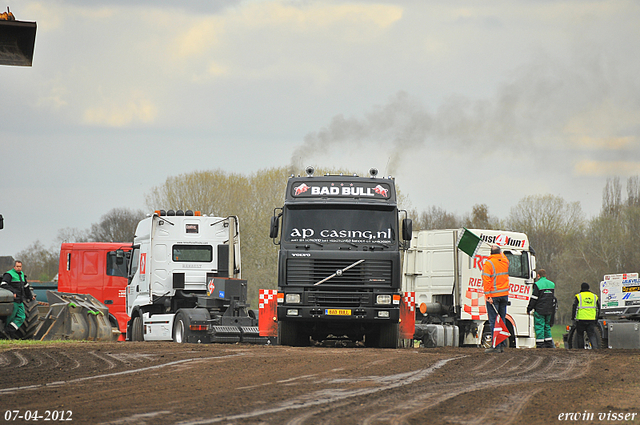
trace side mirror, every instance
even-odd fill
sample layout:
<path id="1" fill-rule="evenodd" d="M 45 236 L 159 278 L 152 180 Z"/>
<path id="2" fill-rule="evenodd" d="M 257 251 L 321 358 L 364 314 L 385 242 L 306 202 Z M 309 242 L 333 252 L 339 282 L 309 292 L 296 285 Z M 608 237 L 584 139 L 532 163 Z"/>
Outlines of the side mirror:
<path id="1" fill-rule="evenodd" d="M 117 251 L 116 249 L 116 263 L 117 265 L 121 265 L 124 263 L 124 259 L 125 255 L 123 250 L 122 249 L 118 249 Z"/>
<path id="2" fill-rule="evenodd" d="M 402 222 L 402 239 L 405 241 L 410 241 L 412 238 L 412 220 L 407 218 L 404 218 Z"/>
<path id="3" fill-rule="evenodd" d="M 0 213 L 0 229 L 3 229 L 4 224 L 3 217 Z"/>
<path id="4" fill-rule="evenodd" d="M 275 215 L 271 217 L 270 232 L 270 238 L 274 239 L 278 237 L 279 225 L 279 223 L 278 216 L 275 216 Z"/>

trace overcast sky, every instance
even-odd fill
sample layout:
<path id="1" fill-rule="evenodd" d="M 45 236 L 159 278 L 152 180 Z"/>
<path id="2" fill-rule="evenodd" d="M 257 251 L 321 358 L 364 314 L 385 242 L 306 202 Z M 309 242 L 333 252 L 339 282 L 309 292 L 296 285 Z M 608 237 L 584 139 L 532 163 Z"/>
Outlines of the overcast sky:
<path id="1" fill-rule="evenodd" d="M 85 229 L 114 207 L 144 209 L 144 196 L 170 176 L 215 168 L 248 174 L 267 168 L 295 164 L 301 172 L 305 165 L 366 170 L 376 166 L 383 175 L 392 175 L 417 209 L 437 206 L 462 216 L 478 203 L 488 204 L 490 214 L 503 218 L 526 195 L 549 194 L 580 202 L 587 218 L 599 213 L 606 177 L 640 175 L 640 3 L 636 1 L 428 1 L 268 1 L 45 1 L 12 0 L 10 6 L 17 19 L 38 22 L 33 67 L 0 66 L 0 213 L 5 217 L 5 229 L 0 232 L 0 255 L 12 255 L 38 240 L 50 248 L 61 228 Z"/>

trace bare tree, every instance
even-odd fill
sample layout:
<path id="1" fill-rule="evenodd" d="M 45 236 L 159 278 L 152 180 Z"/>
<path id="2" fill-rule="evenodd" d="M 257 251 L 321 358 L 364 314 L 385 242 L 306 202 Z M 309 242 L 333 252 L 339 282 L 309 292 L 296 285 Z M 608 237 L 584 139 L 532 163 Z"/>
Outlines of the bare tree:
<path id="1" fill-rule="evenodd" d="M 620 212 L 622 205 L 621 195 L 622 191 L 619 177 L 615 177 L 613 178 L 608 178 L 606 184 L 605 188 L 603 189 L 602 210 L 602 214 L 617 216 Z"/>
<path id="2" fill-rule="evenodd" d="M 15 255 L 16 260 L 22 261 L 23 265 L 23 272 L 27 275 L 29 280 L 51 281 L 58 271 L 58 251 L 54 249 L 48 249 L 44 247 L 40 241 L 37 241 Z"/>
<path id="3" fill-rule="evenodd" d="M 95 242 L 132 242 L 134 237 L 136 227 L 139 221 L 145 217 L 145 213 L 141 210 L 135 211 L 125 208 L 114 208 L 101 217 L 100 221 L 91 225 L 91 228 L 88 234 L 88 240 Z"/>
<path id="4" fill-rule="evenodd" d="M 283 205 L 286 186 L 289 173 L 285 167 L 262 170 L 248 176 L 216 170 L 208 171 L 200 171 L 168 178 L 163 185 L 153 188 L 145 199 L 149 209 L 199 210 L 207 214 L 223 217 L 234 215 L 238 216 L 241 230 L 242 265 L 242 276 L 249 282 L 248 295 L 250 301 L 257 302 L 259 288 L 275 288 L 276 282 L 277 248 L 268 237 L 270 219 L 274 209 Z"/>

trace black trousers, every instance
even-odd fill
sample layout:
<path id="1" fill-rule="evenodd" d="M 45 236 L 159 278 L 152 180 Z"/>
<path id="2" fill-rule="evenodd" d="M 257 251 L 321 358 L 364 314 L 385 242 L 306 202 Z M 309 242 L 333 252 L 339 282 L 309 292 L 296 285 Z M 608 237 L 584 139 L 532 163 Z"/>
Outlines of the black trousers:
<path id="1" fill-rule="evenodd" d="M 588 320 L 577 320 L 576 330 L 577 334 L 576 341 L 576 348 L 580 349 L 584 349 L 584 332 L 587 332 L 588 337 L 590 342 L 593 349 L 599 349 L 598 340 L 596 334 L 596 321 Z"/>

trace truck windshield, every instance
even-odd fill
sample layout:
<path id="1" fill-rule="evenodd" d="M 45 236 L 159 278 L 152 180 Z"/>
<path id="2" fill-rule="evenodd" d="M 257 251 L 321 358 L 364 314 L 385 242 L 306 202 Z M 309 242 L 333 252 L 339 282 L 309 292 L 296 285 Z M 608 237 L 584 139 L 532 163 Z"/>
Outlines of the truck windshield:
<path id="1" fill-rule="evenodd" d="M 286 212 L 283 230 L 285 242 L 294 242 L 337 243 L 364 244 L 392 244 L 396 237 L 397 217 L 394 209 L 378 210 L 339 206 L 329 206 L 320 208 L 288 208 Z"/>
<path id="2" fill-rule="evenodd" d="M 173 252 L 173 262 L 211 262 L 213 258 L 212 253 L 212 246 L 208 245 L 174 245 L 172 250 Z"/>
<path id="3" fill-rule="evenodd" d="M 109 251 L 107 254 L 107 275 L 112 276 L 127 277 L 127 264 L 125 260 L 122 264 L 117 264 L 116 257 L 116 251 Z"/>

